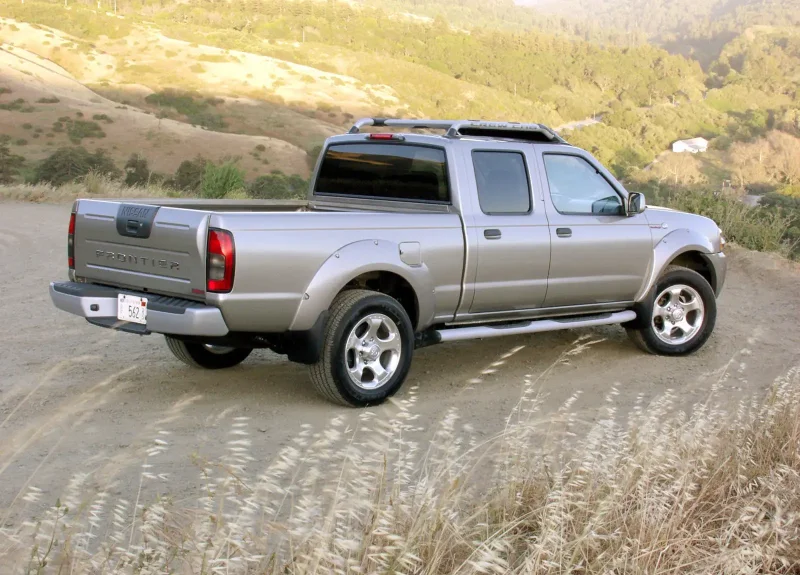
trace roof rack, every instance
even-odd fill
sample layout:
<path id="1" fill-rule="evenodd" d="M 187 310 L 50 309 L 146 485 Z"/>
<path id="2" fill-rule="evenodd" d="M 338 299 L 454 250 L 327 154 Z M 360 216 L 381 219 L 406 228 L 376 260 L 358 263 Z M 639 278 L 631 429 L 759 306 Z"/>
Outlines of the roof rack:
<path id="1" fill-rule="evenodd" d="M 415 129 L 434 129 L 447 131 L 444 136 L 454 138 L 470 135 L 480 135 L 515 138 L 520 137 L 524 134 L 529 134 L 528 140 L 533 135 L 537 136 L 536 141 L 548 141 L 556 143 L 568 143 L 551 128 L 541 124 L 510 122 L 493 122 L 474 120 L 425 120 L 374 118 L 364 118 L 357 121 L 348 132 L 352 134 L 358 134 L 363 127 L 371 126 L 378 127 L 391 127 Z"/>

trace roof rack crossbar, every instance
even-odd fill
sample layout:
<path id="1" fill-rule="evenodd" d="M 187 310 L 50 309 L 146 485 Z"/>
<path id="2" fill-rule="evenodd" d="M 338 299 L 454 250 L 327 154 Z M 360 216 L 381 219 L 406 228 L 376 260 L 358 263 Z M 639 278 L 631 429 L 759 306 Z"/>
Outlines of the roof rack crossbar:
<path id="1" fill-rule="evenodd" d="M 446 131 L 446 136 L 455 138 L 461 136 L 460 130 L 467 128 L 474 130 L 496 130 L 530 132 L 537 132 L 545 135 L 555 142 L 566 143 L 566 141 L 552 129 L 542 124 L 507 122 L 495 122 L 471 120 L 416 120 L 377 118 L 364 118 L 357 121 L 349 131 L 350 135 L 360 133 L 361 128 L 370 126 L 379 127 L 393 127 L 415 129 L 436 129 Z"/>
<path id="2" fill-rule="evenodd" d="M 364 118 L 357 121 L 349 131 L 350 134 L 356 134 L 360 132 L 361 128 L 369 126 L 380 127 L 396 127 L 414 129 L 435 129 L 448 130 L 454 123 L 453 121 L 441 120 L 410 120 L 398 119 L 376 118 Z"/>

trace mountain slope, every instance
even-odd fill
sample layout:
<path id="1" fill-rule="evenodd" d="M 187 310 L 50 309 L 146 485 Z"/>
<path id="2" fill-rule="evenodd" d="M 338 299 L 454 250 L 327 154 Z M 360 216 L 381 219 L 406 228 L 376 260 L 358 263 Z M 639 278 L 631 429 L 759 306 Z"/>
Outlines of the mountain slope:
<path id="1" fill-rule="evenodd" d="M 307 175 L 306 151 L 285 141 L 261 136 L 257 137 L 238 134 L 214 132 L 169 119 L 160 119 L 139 109 L 121 105 L 100 96 L 77 81 L 65 70 L 27 50 L 1 45 L 0 50 L 0 92 L 0 106 L 9 108 L 0 110 L 0 133 L 11 138 L 12 147 L 30 162 L 42 159 L 59 147 L 80 144 L 90 149 L 103 148 L 121 166 L 133 153 L 140 153 L 149 158 L 153 171 L 174 172 L 180 162 L 199 154 L 214 160 L 229 156 L 241 156 L 243 169 L 254 176 L 265 168 L 262 159 L 290 174 Z M 264 146 L 264 151 L 257 160 L 250 155 L 256 146 Z"/>

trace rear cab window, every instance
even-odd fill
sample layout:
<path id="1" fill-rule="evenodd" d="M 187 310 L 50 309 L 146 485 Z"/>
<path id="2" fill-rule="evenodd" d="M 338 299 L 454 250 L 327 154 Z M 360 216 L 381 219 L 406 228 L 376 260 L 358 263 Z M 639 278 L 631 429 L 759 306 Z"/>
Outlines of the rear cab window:
<path id="1" fill-rule="evenodd" d="M 518 215 L 530 213 L 532 206 L 529 176 L 523 153 L 515 151 L 473 151 L 472 156 L 480 207 L 483 212 L 488 215 Z"/>
<path id="2" fill-rule="evenodd" d="M 342 143 L 329 146 L 322 160 L 315 183 L 314 194 L 320 196 L 359 197 L 375 199 L 446 204 L 451 201 L 447 173 L 446 153 L 443 148 L 413 144 L 387 143 Z"/>

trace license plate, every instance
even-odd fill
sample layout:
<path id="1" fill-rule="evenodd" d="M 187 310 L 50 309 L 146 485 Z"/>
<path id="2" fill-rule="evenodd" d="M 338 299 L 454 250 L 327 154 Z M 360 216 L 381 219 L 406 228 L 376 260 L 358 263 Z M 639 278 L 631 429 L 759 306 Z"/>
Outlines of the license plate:
<path id="1" fill-rule="evenodd" d="M 146 324 L 147 308 L 148 299 L 124 294 L 118 294 L 118 320 L 141 324 Z"/>

